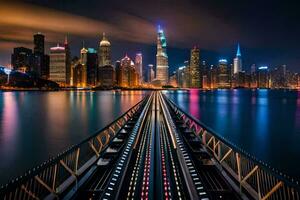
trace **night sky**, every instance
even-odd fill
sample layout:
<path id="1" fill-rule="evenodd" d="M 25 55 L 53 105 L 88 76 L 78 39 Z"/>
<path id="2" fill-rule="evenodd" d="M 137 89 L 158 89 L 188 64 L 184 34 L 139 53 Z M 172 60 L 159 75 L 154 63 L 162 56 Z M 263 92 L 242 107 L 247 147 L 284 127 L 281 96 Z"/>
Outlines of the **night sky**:
<path id="1" fill-rule="evenodd" d="M 189 48 L 198 45 L 201 50 L 201 59 L 215 65 L 220 58 L 226 58 L 231 61 L 235 54 L 237 42 L 241 44 L 243 67 L 248 70 L 251 64 L 266 65 L 272 67 L 283 64 L 287 64 L 289 69 L 300 72 L 300 23 L 299 4 L 295 1 L 260 1 L 256 0 L 248 1 L 244 0 L 236 1 L 227 0 L 223 1 L 181 0 L 177 1 L 173 0 L 111 0 L 107 1 L 99 0 L 51 0 L 11 1 L 0 0 L 0 65 L 10 63 L 10 57 L 13 47 L 24 46 L 32 48 L 32 35 L 39 31 L 46 35 L 46 51 L 58 42 L 63 42 L 64 36 L 68 33 L 70 45 L 72 49 L 72 55 L 79 55 L 79 50 L 84 39 L 86 47 L 98 48 L 98 43 L 102 36 L 102 31 L 106 33 L 112 45 L 113 60 L 121 59 L 127 52 L 132 58 L 136 52 L 142 52 L 144 57 L 144 65 L 155 62 L 156 27 L 159 23 L 165 30 L 168 44 L 169 64 L 172 70 L 181 65 L 184 61 L 189 59 Z"/>

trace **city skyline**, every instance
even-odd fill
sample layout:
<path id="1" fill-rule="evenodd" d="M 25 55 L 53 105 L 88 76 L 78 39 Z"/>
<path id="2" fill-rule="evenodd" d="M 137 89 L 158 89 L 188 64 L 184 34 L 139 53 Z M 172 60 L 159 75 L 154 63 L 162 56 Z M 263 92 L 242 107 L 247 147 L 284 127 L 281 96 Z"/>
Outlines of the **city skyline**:
<path id="1" fill-rule="evenodd" d="M 218 19 L 218 15 L 228 14 L 228 4 L 224 8 L 216 12 L 216 8 L 212 9 L 211 13 L 206 13 L 204 19 L 216 22 L 216 28 L 213 28 L 201 21 L 192 25 L 193 20 L 187 21 L 181 14 L 175 15 L 177 20 L 170 20 L 173 10 L 178 10 L 181 5 L 184 12 L 190 5 L 187 3 L 180 2 L 178 6 L 168 5 L 172 11 L 164 13 L 158 12 L 148 13 L 158 7 L 162 7 L 169 2 L 165 2 L 158 4 L 154 2 L 149 6 L 150 10 L 143 15 L 144 8 L 138 3 L 132 2 L 128 3 L 128 7 L 133 10 L 132 14 L 125 13 L 122 7 L 117 16 L 123 15 L 122 19 L 117 25 L 113 26 L 114 18 L 107 18 L 108 13 L 115 12 L 112 8 L 120 2 L 108 3 L 101 19 L 95 12 L 95 16 L 91 16 L 93 12 L 85 15 L 83 11 L 93 5 L 97 8 L 97 2 L 93 1 L 88 6 L 81 2 L 77 2 L 72 5 L 66 2 L 58 4 L 50 2 L 44 1 L 37 3 L 31 0 L 31 3 L 11 3 L 9 4 L 1 3 L 1 15 L 7 14 L 0 23 L 7 29 L 0 31 L 1 42 L 0 57 L 0 61 L 2 65 L 9 63 L 9 55 L 12 50 L 12 45 L 19 46 L 32 47 L 31 43 L 32 39 L 30 36 L 37 32 L 41 32 L 46 35 L 46 54 L 50 46 L 56 45 L 58 40 L 62 41 L 65 35 L 69 35 L 69 39 L 73 56 L 79 53 L 83 39 L 88 47 L 97 48 L 97 43 L 103 32 L 107 32 L 114 43 L 112 47 L 112 60 L 117 60 L 122 57 L 125 51 L 132 57 L 135 55 L 136 51 L 143 52 L 143 63 L 154 63 L 155 59 L 151 55 L 155 50 L 155 31 L 157 24 L 161 24 L 165 27 L 168 39 L 168 44 L 169 64 L 171 71 L 185 60 L 189 58 L 189 50 L 193 45 L 198 45 L 202 52 L 201 58 L 212 64 L 217 64 L 219 59 L 224 57 L 230 60 L 235 57 L 234 52 L 237 44 L 240 43 L 243 54 L 243 68 L 249 70 L 251 65 L 255 62 L 258 66 L 263 65 L 274 67 L 285 64 L 294 71 L 299 71 L 298 50 L 295 46 L 296 42 L 289 42 L 296 37 L 289 37 L 285 40 L 274 39 L 273 37 L 279 34 L 290 30 L 293 19 L 287 21 L 289 14 L 286 9 L 293 6 L 285 4 L 282 8 L 282 22 L 273 26 L 270 23 L 266 30 L 266 34 L 260 34 L 262 38 L 256 38 L 257 34 L 262 31 L 260 26 L 252 29 L 246 34 L 241 34 L 241 28 L 238 26 L 225 26 L 223 18 Z M 234 16 L 238 16 L 239 21 L 245 20 L 245 16 L 241 15 L 242 10 L 247 12 L 258 3 L 254 1 L 253 5 L 241 7 L 240 3 L 235 3 L 232 9 L 237 8 L 236 13 L 228 16 L 228 20 L 232 21 Z M 55 26 L 55 22 L 61 19 L 62 15 L 67 22 L 75 23 L 81 27 L 80 29 L 70 25 L 64 26 Z M 46 14 L 52 14 L 46 19 L 45 24 L 41 24 L 38 20 L 34 24 L 29 18 L 35 19 L 38 13 L 43 17 L 42 11 Z M 268 9 L 275 9 L 273 15 L 267 8 L 265 12 L 266 15 L 273 18 L 280 7 L 277 2 Z M 257 19 L 264 24 L 268 21 L 263 18 L 261 7 L 252 18 Z M 22 16 L 28 10 L 37 12 L 36 16 L 33 12 L 28 13 L 28 19 L 23 19 Z M 82 4 L 82 10 L 77 11 L 70 8 L 77 7 Z M 203 2 L 203 9 L 214 7 Z M 277 30 L 276 26 L 287 26 L 284 30 Z M 237 24 L 249 25 L 249 28 L 254 25 L 250 23 L 237 23 Z M 253 39 L 248 40 L 242 37 L 242 35 L 247 35 Z M 19 14 L 11 15 L 14 8 Z M 270 33 L 269 28 L 274 29 L 278 31 Z M 298 29 L 287 34 L 296 34 Z M 236 34 L 230 35 L 231 30 L 236 32 Z M 193 11 L 200 6 L 197 3 Z M 143 27 L 138 30 L 132 27 Z M 141 6 L 141 10 L 135 9 L 139 6 Z M 279 21 L 276 17 L 273 23 Z M 181 32 L 181 27 L 186 30 Z M 145 1 L 145 5 L 150 4 Z M 191 17 L 197 15 L 193 13 Z M 199 32 L 199 28 L 204 29 Z M 219 36 L 222 31 L 221 38 Z M 182 19 L 185 19 L 185 24 Z"/>

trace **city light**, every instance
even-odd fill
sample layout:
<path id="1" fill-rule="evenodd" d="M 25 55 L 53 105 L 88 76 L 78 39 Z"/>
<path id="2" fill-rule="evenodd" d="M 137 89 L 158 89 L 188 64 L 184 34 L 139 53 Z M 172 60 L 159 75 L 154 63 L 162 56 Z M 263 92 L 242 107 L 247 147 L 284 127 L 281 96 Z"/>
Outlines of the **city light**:
<path id="1" fill-rule="evenodd" d="M 268 67 L 266 66 L 262 66 L 257 69 L 262 70 L 268 69 Z"/>

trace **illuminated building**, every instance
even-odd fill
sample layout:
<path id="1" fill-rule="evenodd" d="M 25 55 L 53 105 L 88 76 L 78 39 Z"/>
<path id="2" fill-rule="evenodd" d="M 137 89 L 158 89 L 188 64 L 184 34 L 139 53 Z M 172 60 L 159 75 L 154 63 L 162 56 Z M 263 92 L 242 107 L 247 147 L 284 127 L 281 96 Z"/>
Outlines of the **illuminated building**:
<path id="1" fill-rule="evenodd" d="M 202 83 L 200 67 L 200 60 L 199 56 L 200 51 L 199 48 L 195 47 L 191 50 L 190 65 L 190 87 L 194 88 L 198 88 L 202 87 Z"/>
<path id="2" fill-rule="evenodd" d="M 73 86 L 78 87 L 86 87 L 86 66 L 82 65 L 80 62 L 76 65 L 75 66 L 73 70 Z"/>
<path id="3" fill-rule="evenodd" d="M 116 61 L 115 65 L 116 79 L 116 84 L 117 86 L 121 86 L 122 82 L 122 74 L 123 76 L 122 72 L 121 63 L 120 61 Z"/>
<path id="4" fill-rule="evenodd" d="M 79 81 L 77 83 L 77 87 L 86 87 L 87 85 L 87 55 L 88 51 L 87 49 L 83 47 L 80 52 L 80 65 L 78 65 L 78 76 L 80 76 L 81 77 L 77 79 L 81 81 Z M 75 68 L 76 70 L 76 67 Z"/>
<path id="5" fill-rule="evenodd" d="M 202 74 L 202 88 L 207 89 L 211 88 L 209 86 L 209 69 L 206 63 L 206 61 L 202 61 L 200 68 L 201 68 Z"/>
<path id="6" fill-rule="evenodd" d="M 98 53 L 100 54 L 98 56 L 99 60 L 99 67 L 109 65 L 111 65 L 111 45 L 110 43 L 106 37 L 105 33 L 103 33 L 103 37 L 101 41 L 100 42 L 99 49 Z"/>
<path id="7" fill-rule="evenodd" d="M 148 82 L 150 82 L 150 83 L 155 79 L 155 75 L 154 66 L 153 64 L 149 64 L 148 67 Z"/>
<path id="8" fill-rule="evenodd" d="M 126 55 L 121 61 L 120 66 L 121 69 L 120 70 L 121 75 L 119 76 L 121 77 L 120 84 L 121 87 L 134 87 L 138 85 L 138 73 L 136 73 L 135 66 L 132 60 Z"/>
<path id="9" fill-rule="evenodd" d="M 71 65 L 70 76 L 70 86 L 74 86 L 77 84 L 74 84 L 74 74 L 75 68 L 80 62 L 79 58 L 75 56 L 71 61 Z"/>
<path id="10" fill-rule="evenodd" d="M 176 72 L 177 71 L 173 72 L 171 76 L 170 75 L 169 85 L 173 86 L 174 87 L 178 87 L 177 80 L 177 76 Z"/>
<path id="11" fill-rule="evenodd" d="M 66 57 L 66 85 L 68 86 L 70 85 L 71 69 L 71 54 L 69 45 L 68 40 L 66 35 L 64 42 L 65 51 Z"/>
<path id="12" fill-rule="evenodd" d="M 244 75 L 244 72 L 242 72 L 242 62 L 240 48 L 239 44 L 238 43 L 237 49 L 236 56 L 233 61 L 233 67 L 231 69 L 230 79 L 232 79 L 231 83 L 233 88 L 238 87 L 244 87 L 244 78 L 246 77 L 239 77 L 239 75 Z"/>
<path id="13" fill-rule="evenodd" d="M 258 68 L 258 87 L 261 88 L 269 88 L 269 74 L 268 67 L 266 66 L 262 66 Z"/>
<path id="14" fill-rule="evenodd" d="M 135 69 L 138 75 L 138 81 L 140 85 L 143 81 L 143 70 L 142 59 L 142 55 L 141 53 L 137 53 L 135 59 Z"/>
<path id="15" fill-rule="evenodd" d="M 273 70 L 270 72 L 271 86 L 273 88 L 286 88 L 288 84 L 287 77 L 287 72 L 286 65 L 282 65 L 278 67 L 277 67 Z"/>
<path id="16" fill-rule="evenodd" d="M 13 53 L 11 57 L 11 63 L 14 70 L 18 70 L 22 69 L 22 71 L 28 72 L 33 70 L 32 65 L 33 67 L 33 55 L 32 50 L 24 47 L 18 47 L 13 49 Z"/>
<path id="17" fill-rule="evenodd" d="M 58 44 L 56 47 L 54 47 L 50 48 L 50 80 L 51 80 L 58 83 L 61 86 L 65 86 L 69 85 L 70 81 L 71 69 L 71 67 L 68 67 L 68 58 L 67 52 L 65 47 Z"/>
<path id="18" fill-rule="evenodd" d="M 225 59 L 220 59 L 219 61 L 218 70 L 217 87 L 220 88 L 230 88 L 230 76 L 229 78 L 230 70 L 228 68 L 227 60 Z"/>
<path id="19" fill-rule="evenodd" d="M 238 44 L 236 56 L 234 59 L 233 72 L 234 75 L 237 74 L 242 71 L 242 62 L 240 49 L 240 45 Z"/>
<path id="20" fill-rule="evenodd" d="M 115 71 L 113 66 L 111 65 L 105 65 L 107 66 L 103 66 L 99 68 L 99 74 L 100 86 L 103 87 L 113 87 L 115 84 Z"/>
<path id="21" fill-rule="evenodd" d="M 97 75 L 98 61 L 98 57 L 97 52 L 96 50 L 92 48 L 88 48 L 87 57 L 86 66 L 87 64 L 87 85 L 91 86 L 95 86 L 97 81 Z"/>
<path id="22" fill-rule="evenodd" d="M 184 77 L 185 79 L 184 69 L 187 67 L 185 66 L 181 66 L 183 67 L 179 67 L 176 71 L 177 83 L 178 87 L 183 87 L 184 85 Z"/>
<path id="23" fill-rule="evenodd" d="M 168 83 L 168 67 L 169 69 L 168 62 L 168 58 L 166 49 L 167 47 L 166 38 L 163 30 L 159 27 L 158 26 L 157 41 L 157 45 L 156 64 L 156 80 L 160 82 L 162 86 Z"/>
<path id="24" fill-rule="evenodd" d="M 190 83 L 190 73 L 189 62 L 187 61 L 185 61 L 185 65 L 178 68 L 176 72 L 177 79 L 177 83 L 178 87 L 187 88 L 189 87 Z"/>
<path id="25" fill-rule="evenodd" d="M 257 76 L 257 72 L 256 65 L 254 64 L 251 65 L 251 69 L 250 76 L 251 76 L 250 81 L 250 87 L 252 88 L 256 88 L 258 87 Z"/>
<path id="26" fill-rule="evenodd" d="M 44 75 L 45 78 L 45 71 L 47 71 L 47 69 L 42 69 L 48 67 L 49 66 L 45 66 L 44 61 L 45 61 L 44 54 L 44 44 L 45 36 L 40 33 L 38 33 L 34 35 L 34 41 L 33 39 L 34 45 L 34 59 L 33 70 L 35 73 L 35 75 L 40 76 Z"/>

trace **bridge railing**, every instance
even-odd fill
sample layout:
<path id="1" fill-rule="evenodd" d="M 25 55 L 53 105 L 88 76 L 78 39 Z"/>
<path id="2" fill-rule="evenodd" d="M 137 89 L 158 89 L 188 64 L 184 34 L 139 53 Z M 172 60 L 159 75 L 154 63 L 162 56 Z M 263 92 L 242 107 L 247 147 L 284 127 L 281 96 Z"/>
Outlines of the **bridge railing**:
<path id="1" fill-rule="evenodd" d="M 70 148 L 53 158 L 28 171 L 23 175 L 9 182 L 9 183 L 0 187 L 0 199 L 56 199 L 71 186 L 76 186 L 78 180 L 97 159 L 110 142 L 118 132 L 133 115 L 140 109 L 142 109 L 149 96 L 147 96 L 114 121 L 90 137 L 78 144 L 70 147 Z"/>
<path id="2" fill-rule="evenodd" d="M 213 130 L 181 109 L 171 100 L 164 95 L 164 97 L 169 106 L 173 109 L 178 117 L 183 120 L 185 125 L 197 135 L 201 139 L 203 144 L 206 148 L 231 176 L 240 187 L 240 192 L 249 195 L 255 199 L 262 200 L 270 199 L 279 200 L 287 199 L 290 200 L 296 200 L 300 199 L 300 187 L 298 181 L 281 172 L 260 160 L 259 160 L 223 137 L 219 135 Z"/>

